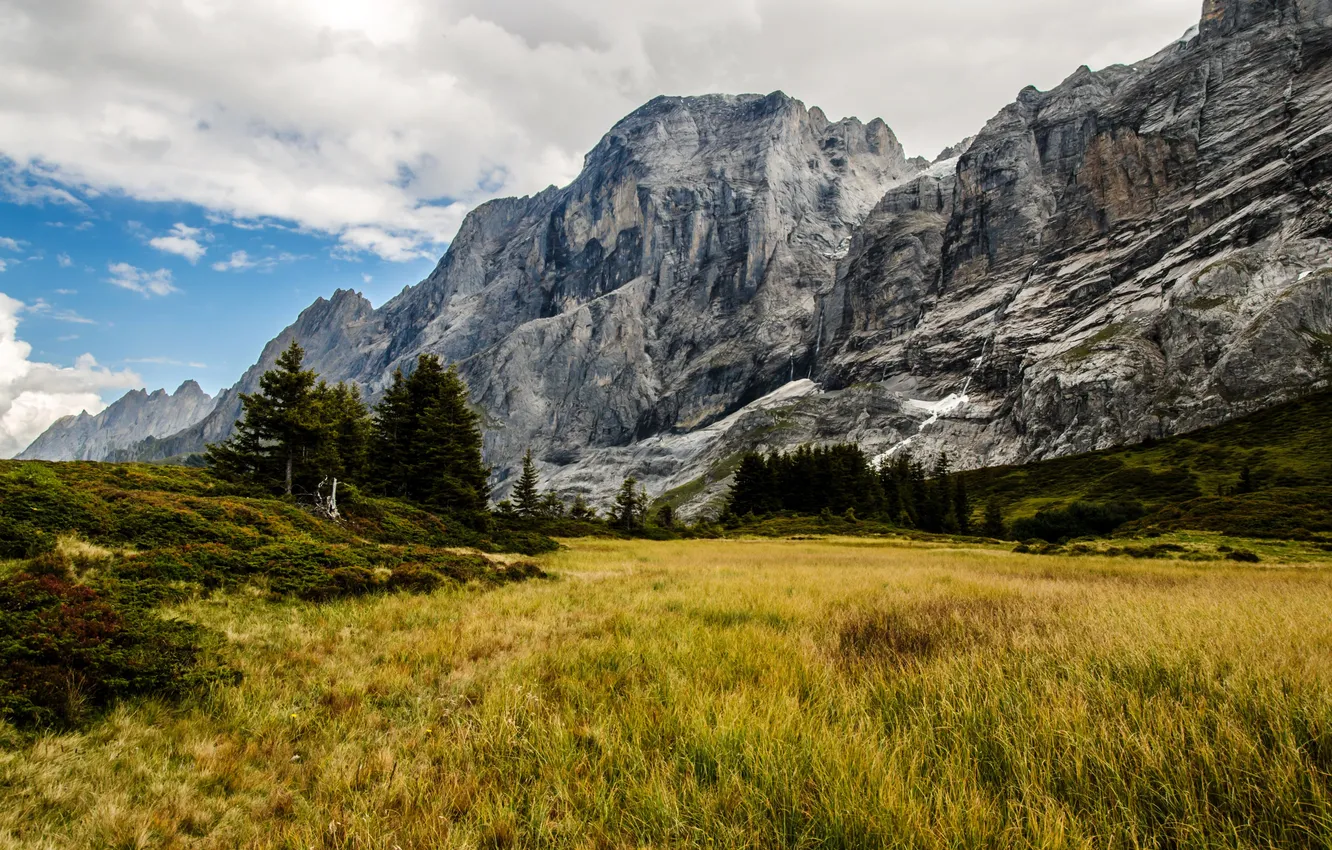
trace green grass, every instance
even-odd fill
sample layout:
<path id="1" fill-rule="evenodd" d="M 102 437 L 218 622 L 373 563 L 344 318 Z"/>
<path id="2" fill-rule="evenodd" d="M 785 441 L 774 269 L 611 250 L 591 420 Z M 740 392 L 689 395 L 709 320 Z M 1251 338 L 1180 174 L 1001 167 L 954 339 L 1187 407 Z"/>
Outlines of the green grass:
<path id="1" fill-rule="evenodd" d="M 551 542 L 540 535 L 498 528 L 482 533 L 448 517 L 433 514 L 399 500 L 370 497 L 349 486 L 341 489 L 342 522 L 332 523 L 292 503 L 221 482 L 202 469 L 139 464 L 63 463 L 0 461 L 0 558 L 18 558 L 51 549 L 60 535 L 72 534 L 98 545 L 134 547 L 143 550 L 211 543 L 241 549 L 280 543 L 375 544 L 450 547 L 465 546 L 488 552 L 534 552 L 552 549 Z"/>
<path id="2" fill-rule="evenodd" d="M 1000 499 L 1008 519 L 1034 516 L 1040 510 L 1064 507 L 1076 502 L 1138 501 L 1152 513 L 1136 527 L 1141 530 L 1203 530 L 1264 537 L 1283 537 L 1332 532 L 1332 432 L 1332 393 L 1323 392 L 1220 426 L 1148 444 L 1040 462 L 1023 466 L 994 468 L 967 473 L 967 483 L 979 517 L 985 503 L 991 496 Z M 1232 494 L 1246 465 L 1251 469 L 1259 491 L 1244 495 Z"/>
<path id="3" fill-rule="evenodd" d="M 831 538 L 820 541 L 579 541 L 541 561 L 559 580 L 510 585 L 485 593 L 453 586 L 425 595 L 264 604 L 241 593 L 183 603 L 173 614 L 228 635 L 239 684 L 218 684 L 181 706 L 137 698 L 84 731 L 28 736 L 0 727 L 0 847 L 453 847 L 1024 848 L 1177 847 L 1314 847 L 1332 844 L 1332 576 L 1321 567 L 1024 556 L 989 547 Z"/>
<path id="4" fill-rule="evenodd" d="M 342 519 L 335 522 L 288 502 L 229 487 L 197 469 L 125 465 L 0 462 L 0 716 L 29 727 L 88 723 L 121 698 L 148 691 L 180 698 L 191 683 L 230 675 L 208 647 L 222 640 L 213 633 L 176 624 L 160 615 L 161 606 L 238 592 L 258 601 L 298 599 L 311 602 L 392 593 L 428 593 L 446 585 L 496 586 L 541 575 L 534 563 L 493 554 L 498 550 L 533 552 L 554 550 L 556 542 L 533 531 L 495 527 L 484 533 L 395 500 L 370 498 L 346 487 Z"/>

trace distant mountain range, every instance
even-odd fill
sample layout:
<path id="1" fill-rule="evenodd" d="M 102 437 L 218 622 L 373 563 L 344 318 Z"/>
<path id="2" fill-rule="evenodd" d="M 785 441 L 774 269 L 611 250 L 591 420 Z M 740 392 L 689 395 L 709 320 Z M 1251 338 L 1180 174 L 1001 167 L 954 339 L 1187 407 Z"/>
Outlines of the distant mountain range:
<path id="1" fill-rule="evenodd" d="M 555 489 L 604 500 L 626 474 L 637 474 L 655 494 L 675 490 L 696 511 L 721 491 L 737 452 L 817 441 L 856 441 L 874 454 L 947 452 L 959 466 L 978 467 L 1070 454 L 1213 425 L 1326 385 L 1332 343 L 1332 0 L 1207 0 L 1200 25 L 1145 62 L 1093 72 L 1084 66 L 1049 93 L 1027 88 L 971 140 L 932 162 L 909 158 L 884 122 L 837 121 L 783 94 L 656 99 L 620 122 L 587 157 L 583 173 L 569 187 L 486 204 L 473 211 L 433 274 L 378 309 L 346 290 L 309 307 L 218 402 L 172 435 L 116 427 L 114 440 L 58 423 L 24 457 L 64 457 L 75 444 L 85 456 L 151 459 L 192 452 L 230 434 L 240 401 L 292 337 L 308 348 L 310 365 L 330 380 L 355 380 L 374 398 L 393 373 L 429 351 L 459 365 L 488 421 L 486 446 L 497 495 L 506 491 L 522 453 L 531 446 Z M 114 452 L 111 443 L 137 438 L 154 438 Z"/>
<path id="2" fill-rule="evenodd" d="M 55 461 L 106 460 L 115 453 L 131 449 L 147 438 L 166 437 L 196 424 L 214 410 L 215 401 L 193 380 L 184 382 L 171 396 L 162 388 L 150 394 L 143 390 L 132 391 L 94 417 L 85 411 L 77 416 L 63 417 L 52 425 L 19 456 L 19 460 L 51 460 Z"/>

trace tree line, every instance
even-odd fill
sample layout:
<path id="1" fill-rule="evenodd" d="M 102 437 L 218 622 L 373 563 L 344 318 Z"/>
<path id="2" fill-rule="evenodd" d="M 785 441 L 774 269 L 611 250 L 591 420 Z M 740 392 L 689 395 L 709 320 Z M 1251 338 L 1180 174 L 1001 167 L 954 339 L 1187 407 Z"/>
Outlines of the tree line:
<path id="1" fill-rule="evenodd" d="M 875 465 L 857 445 L 840 444 L 827 446 L 803 446 L 790 453 L 746 454 L 740 460 L 727 507 L 728 520 L 744 520 L 784 513 L 803 515 L 829 514 L 864 519 L 879 519 L 892 524 L 935 533 L 972 534 L 1003 537 L 1003 515 L 997 502 L 987 505 L 981 528 L 973 528 L 973 510 L 965 475 L 952 473 L 946 454 L 930 467 L 904 453 Z"/>
<path id="2" fill-rule="evenodd" d="M 582 494 L 576 495 L 572 504 L 567 504 L 560 495 L 552 491 L 542 492 L 540 478 L 531 450 L 525 454 L 521 473 L 511 492 L 511 498 L 497 503 L 496 512 L 502 518 L 539 524 L 569 520 L 586 523 L 603 523 L 618 530 L 631 533 L 645 529 L 649 523 L 651 502 L 646 490 L 635 477 L 629 476 L 624 480 L 610 508 L 603 514 L 588 503 Z M 673 508 L 666 505 L 653 518 L 658 526 L 670 529 L 674 524 Z"/>
<path id="3" fill-rule="evenodd" d="M 490 469 L 483 463 L 481 418 L 470 406 L 468 391 L 455 368 L 445 368 L 435 355 L 421 355 L 409 375 L 397 370 L 381 401 L 370 409 L 355 384 L 329 384 L 304 367 L 305 350 L 294 340 L 259 381 L 259 392 L 241 395 L 242 414 L 230 439 L 206 448 L 206 461 L 222 479 L 257 485 L 273 493 L 323 504 L 333 495 L 333 482 L 355 485 L 375 494 L 407 500 L 452 515 L 478 528 L 491 518 L 488 501 Z M 568 506 L 557 493 L 542 492 L 535 462 L 529 449 L 511 499 L 499 503 L 495 513 L 503 519 L 536 522 L 568 519 L 581 522 L 602 522 L 630 533 L 648 525 L 650 498 L 634 477 L 627 478 L 604 516 L 580 495 Z M 673 525 L 673 512 L 667 507 L 656 518 L 658 524 Z"/>
<path id="4" fill-rule="evenodd" d="M 480 525 L 487 519 L 489 469 L 483 464 L 480 417 L 470 408 L 466 386 L 453 368 L 446 369 L 434 355 L 422 355 L 409 376 L 398 370 L 383 398 L 371 411 L 355 384 L 330 385 L 304 366 L 304 350 L 294 341 L 260 379 L 258 393 L 240 395 L 243 413 L 230 440 L 207 447 L 206 458 L 213 471 L 224 479 L 247 482 L 290 497 L 321 499 L 332 481 L 354 484 L 377 494 L 402 498 L 450 513 L 469 524 Z"/>

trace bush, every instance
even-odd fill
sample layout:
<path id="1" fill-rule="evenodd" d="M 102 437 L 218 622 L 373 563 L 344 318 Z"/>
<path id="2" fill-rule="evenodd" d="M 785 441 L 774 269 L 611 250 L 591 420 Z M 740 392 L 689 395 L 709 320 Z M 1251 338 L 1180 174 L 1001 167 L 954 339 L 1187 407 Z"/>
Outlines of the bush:
<path id="1" fill-rule="evenodd" d="M 1140 503 L 1129 502 L 1097 503 L 1076 502 L 1066 508 L 1041 511 L 1033 517 L 1014 520 L 1012 524 L 1012 535 L 1019 539 L 1038 539 L 1053 543 L 1081 537 L 1097 537 L 1107 535 L 1129 522 L 1143 517 L 1146 511 Z"/>
<path id="2" fill-rule="evenodd" d="M 1227 553 L 1226 558 L 1232 561 L 1244 563 L 1258 563 L 1262 560 L 1256 553 L 1246 550 L 1238 550 Z"/>
<path id="3" fill-rule="evenodd" d="M 45 574 L 22 573 L 0 582 L 0 715 L 20 726 L 64 726 L 78 723 L 122 698 L 140 693 L 174 697 L 201 683 L 235 676 L 229 670 L 205 660 L 205 631 L 193 624 L 164 620 L 138 606 L 121 603 L 59 575 L 59 557 L 47 557 L 35 566 Z"/>

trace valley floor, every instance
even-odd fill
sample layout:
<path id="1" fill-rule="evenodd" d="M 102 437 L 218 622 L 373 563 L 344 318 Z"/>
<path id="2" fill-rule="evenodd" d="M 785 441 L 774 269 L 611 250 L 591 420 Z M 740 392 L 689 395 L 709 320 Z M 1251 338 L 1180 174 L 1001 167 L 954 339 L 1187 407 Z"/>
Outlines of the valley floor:
<path id="1" fill-rule="evenodd" d="M 998 549 L 846 539 L 810 541 L 576 542 L 542 560 L 554 578 L 501 587 L 373 597 L 320 605 L 261 601 L 240 593 L 183 606 L 176 613 L 226 632 L 243 679 L 177 707 L 142 701 L 124 704 L 82 733 L 27 736 L 0 726 L 0 847 L 253 847 L 421 848 L 430 847 L 1290 847 L 1332 845 L 1332 573 L 1319 566 L 1025 556 Z"/>

